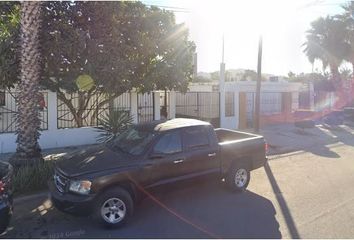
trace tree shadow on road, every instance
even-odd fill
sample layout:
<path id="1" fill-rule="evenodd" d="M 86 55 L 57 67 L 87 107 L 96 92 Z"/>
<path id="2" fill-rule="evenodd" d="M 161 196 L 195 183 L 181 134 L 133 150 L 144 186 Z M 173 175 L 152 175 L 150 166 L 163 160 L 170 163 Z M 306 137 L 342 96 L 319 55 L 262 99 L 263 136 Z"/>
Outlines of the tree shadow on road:
<path id="1" fill-rule="evenodd" d="M 306 151 L 316 155 L 328 158 L 340 158 L 340 155 L 333 151 L 328 147 L 325 145 L 318 145 L 305 150 Z"/>
<path id="2" fill-rule="evenodd" d="M 341 142 L 346 145 L 350 146 L 354 146 L 354 137 L 353 132 L 352 134 L 353 129 L 347 126 L 343 127 L 335 126 L 336 127 L 331 127 L 327 128 L 331 133 L 332 134 L 337 137 L 339 143 L 340 142 Z"/>
<path id="3" fill-rule="evenodd" d="M 301 130 L 291 125 L 285 125 L 287 126 L 278 129 L 274 127 L 274 131 L 269 130 L 265 131 L 265 137 L 270 147 L 270 154 L 274 155 L 281 154 L 298 151 L 303 151 L 312 153 L 316 155 L 328 158 L 341 158 L 336 152 L 332 151 L 328 145 L 335 144 L 341 141 L 341 137 L 334 134 L 328 129 L 324 131 L 323 127 L 319 127 L 317 126 L 311 129 Z M 324 132 L 328 131 L 329 133 Z"/>

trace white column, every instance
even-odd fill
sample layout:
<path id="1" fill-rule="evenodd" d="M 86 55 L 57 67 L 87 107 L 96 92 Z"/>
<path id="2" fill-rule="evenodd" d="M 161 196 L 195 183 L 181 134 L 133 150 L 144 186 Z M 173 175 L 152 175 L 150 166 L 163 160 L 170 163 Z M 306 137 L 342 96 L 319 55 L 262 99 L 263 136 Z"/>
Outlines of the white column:
<path id="1" fill-rule="evenodd" d="M 292 111 L 296 111 L 299 107 L 299 92 L 292 92 Z"/>
<path id="2" fill-rule="evenodd" d="M 138 110 L 137 93 L 135 92 L 131 92 L 130 95 L 130 113 L 133 118 L 134 123 L 138 123 Z"/>
<path id="3" fill-rule="evenodd" d="M 48 91 L 48 101 L 47 105 L 48 111 L 48 130 L 57 130 L 57 96 L 56 92 L 54 92 Z"/>
<path id="4" fill-rule="evenodd" d="M 219 84 L 220 100 L 219 105 L 220 103 L 220 127 L 224 127 L 225 113 L 225 63 L 221 63 L 220 66 L 220 79 Z"/>
<path id="5" fill-rule="evenodd" d="M 176 112 L 176 92 L 174 91 L 170 91 L 169 96 L 169 106 L 168 119 L 170 119 L 175 118 Z"/>
<path id="6" fill-rule="evenodd" d="M 154 92 L 154 100 L 153 98 L 154 104 L 154 120 L 160 120 L 160 92 Z"/>

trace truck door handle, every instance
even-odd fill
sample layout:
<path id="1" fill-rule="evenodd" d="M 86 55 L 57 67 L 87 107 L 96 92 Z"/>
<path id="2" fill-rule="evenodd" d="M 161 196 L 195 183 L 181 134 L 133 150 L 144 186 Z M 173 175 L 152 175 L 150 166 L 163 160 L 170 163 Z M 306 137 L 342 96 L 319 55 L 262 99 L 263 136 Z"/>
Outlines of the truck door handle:
<path id="1" fill-rule="evenodd" d="M 172 161 L 176 164 L 184 162 L 184 159 L 179 159 L 177 160 Z"/>
<path id="2" fill-rule="evenodd" d="M 210 153 L 209 152 L 208 157 L 211 157 L 216 156 L 216 153 Z"/>

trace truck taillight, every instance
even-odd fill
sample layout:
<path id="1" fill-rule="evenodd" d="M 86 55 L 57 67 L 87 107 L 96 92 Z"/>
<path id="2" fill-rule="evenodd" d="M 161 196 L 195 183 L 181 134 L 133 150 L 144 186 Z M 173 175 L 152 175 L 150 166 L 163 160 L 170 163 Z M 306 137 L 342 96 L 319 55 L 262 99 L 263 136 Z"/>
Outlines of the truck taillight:
<path id="1" fill-rule="evenodd" d="M 266 155 L 268 152 L 268 145 L 265 141 L 264 146 Z"/>
<path id="2" fill-rule="evenodd" d="M 0 183 L 0 194 L 4 193 L 5 189 L 5 182 L 4 184 L 1 180 Z"/>

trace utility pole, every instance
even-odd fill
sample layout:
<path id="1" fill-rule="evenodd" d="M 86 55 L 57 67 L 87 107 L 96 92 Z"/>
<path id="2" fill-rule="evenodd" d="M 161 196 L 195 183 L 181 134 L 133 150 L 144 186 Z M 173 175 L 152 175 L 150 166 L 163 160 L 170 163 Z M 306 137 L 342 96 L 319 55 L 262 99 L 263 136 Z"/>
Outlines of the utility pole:
<path id="1" fill-rule="evenodd" d="M 257 81 L 256 88 L 255 107 L 255 113 L 254 126 L 254 130 L 255 132 L 259 132 L 260 124 L 260 97 L 261 83 L 262 75 L 261 71 L 262 63 L 262 34 L 259 38 L 258 50 L 258 54 L 257 73 Z"/>

